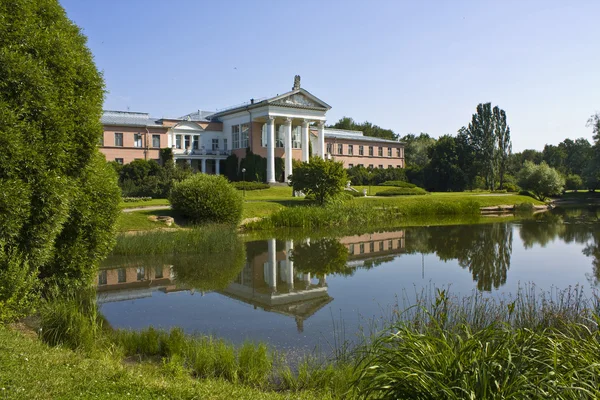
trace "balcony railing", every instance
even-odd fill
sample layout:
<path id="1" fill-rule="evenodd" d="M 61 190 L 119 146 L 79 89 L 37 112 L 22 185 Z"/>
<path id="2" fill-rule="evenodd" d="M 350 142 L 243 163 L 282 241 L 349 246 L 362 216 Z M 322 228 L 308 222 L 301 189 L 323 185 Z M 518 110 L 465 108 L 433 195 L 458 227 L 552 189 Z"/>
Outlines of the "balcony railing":
<path id="1" fill-rule="evenodd" d="M 178 149 L 176 150 L 175 151 L 175 155 L 210 155 L 223 156 L 227 156 L 231 154 L 231 151 L 227 150 L 218 150 L 196 149 L 186 149 L 184 150 Z"/>

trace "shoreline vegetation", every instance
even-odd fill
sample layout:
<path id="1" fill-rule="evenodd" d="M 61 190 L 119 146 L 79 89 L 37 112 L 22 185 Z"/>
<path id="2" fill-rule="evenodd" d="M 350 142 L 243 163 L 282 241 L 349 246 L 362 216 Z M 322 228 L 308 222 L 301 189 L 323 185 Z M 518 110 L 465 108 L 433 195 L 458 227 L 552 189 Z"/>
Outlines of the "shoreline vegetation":
<path id="1" fill-rule="evenodd" d="M 401 226 L 416 218 L 450 216 L 462 216 L 469 218 L 480 214 L 483 208 L 498 207 L 503 213 L 507 207 L 529 204 L 540 206 L 545 204 L 525 195 L 484 192 L 436 193 L 421 196 L 367 197 L 334 201 L 320 209 L 309 201 L 299 197 L 291 197 L 291 188 L 286 186 L 275 186 L 268 189 L 247 191 L 244 197 L 241 226 L 243 230 L 260 230 L 284 227 L 321 228 L 344 226 L 350 224 L 357 227 L 359 221 L 366 221 L 370 227 L 385 222 L 385 226 Z M 148 216 L 169 216 L 175 218 L 175 223 L 171 228 L 184 227 L 187 223 L 172 210 L 166 208 L 161 210 L 138 210 L 126 213 L 122 212 L 119 221 L 119 232 L 165 229 L 165 224 L 149 221 Z M 143 201 L 122 203 L 121 209 L 143 207 L 145 203 L 150 207 L 161 206 L 168 207 L 168 200 L 155 199 L 148 202 Z M 372 194 L 390 189 L 384 186 L 370 188 L 359 186 L 357 190 L 365 189 Z M 521 207 L 524 211 L 531 210 L 528 206 Z"/>
<path id="2" fill-rule="evenodd" d="M 586 299 L 580 286 L 543 293 L 531 285 L 521 288 L 514 296 L 491 297 L 478 292 L 463 298 L 442 289 L 431 288 L 420 293 L 411 301 L 405 296 L 383 324 L 369 327 L 370 334 L 351 341 L 337 328 L 338 341 L 332 355 L 310 354 L 292 366 L 284 354 L 260 343 L 246 343 L 236 346 L 223 340 L 197 334 L 189 335 L 176 327 L 168 332 L 149 328 L 139 332 L 112 329 L 97 310 L 93 293 L 51 297 L 41 306 L 37 334 L 33 330 L 0 327 L 0 393 L 9 398 L 33 398 L 82 397 L 113 398 L 117 396 L 196 398 L 200 395 L 217 399 L 230 397 L 275 399 L 284 398 L 410 398 L 459 399 L 469 396 L 473 398 L 522 398 L 591 399 L 600 397 L 599 299 L 596 293 Z"/>

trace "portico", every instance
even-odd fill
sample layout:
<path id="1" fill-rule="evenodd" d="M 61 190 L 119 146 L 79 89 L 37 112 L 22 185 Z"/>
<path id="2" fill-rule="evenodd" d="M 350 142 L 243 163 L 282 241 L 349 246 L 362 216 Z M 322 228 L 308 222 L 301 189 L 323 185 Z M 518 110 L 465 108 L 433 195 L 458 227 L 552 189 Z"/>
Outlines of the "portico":
<path id="1" fill-rule="evenodd" d="M 291 91 L 277 96 L 259 101 L 252 100 L 247 104 L 220 111 L 210 117 L 223 123 L 223 133 L 232 133 L 232 152 L 240 157 L 244 156 L 245 148 L 249 148 L 256 154 L 263 156 L 267 159 L 267 183 L 276 183 L 275 156 L 284 157 L 284 181 L 288 182 L 288 178 L 292 173 L 292 162 L 294 158 L 307 162 L 309 158 L 311 141 L 314 155 L 325 157 L 325 138 L 324 129 L 326 118 L 326 112 L 332 107 L 300 87 L 300 79 L 297 75 Z M 317 128 L 316 138 L 312 139 L 310 132 L 312 126 Z M 295 152 L 300 153 L 294 157 Z"/>

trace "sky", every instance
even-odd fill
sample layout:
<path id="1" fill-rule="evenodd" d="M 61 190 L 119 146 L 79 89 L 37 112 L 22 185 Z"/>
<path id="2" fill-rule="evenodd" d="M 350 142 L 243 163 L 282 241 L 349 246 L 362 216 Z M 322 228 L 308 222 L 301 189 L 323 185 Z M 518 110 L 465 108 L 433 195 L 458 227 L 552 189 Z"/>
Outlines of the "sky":
<path id="1" fill-rule="evenodd" d="M 566 138 L 592 138 L 592 129 L 585 126 L 589 117 L 600 110 L 600 0 L 544 1 L 531 0 L 476 1 L 458 0 L 364 1 L 342 0 L 218 0 L 59 0 L 69 16 L 82 30 L 106 83 L 105 109 L 147 112 L 156 117 L 178 117 L 196 110 L 217 110 L 248 101 L 291 91 L 294 75 L 300 75 L 303 88 L 332 106 L 327 115 L 330 124 L 347 115 L 359 122 L 368 121 L 400 134 L 427 132 L 434 137 L 455 133 L 468 124 L 479 103 L 490 102 L 506 111 L 515 152 L 527 149 L 542 149 L 545 144 L 557 144 Z"/>

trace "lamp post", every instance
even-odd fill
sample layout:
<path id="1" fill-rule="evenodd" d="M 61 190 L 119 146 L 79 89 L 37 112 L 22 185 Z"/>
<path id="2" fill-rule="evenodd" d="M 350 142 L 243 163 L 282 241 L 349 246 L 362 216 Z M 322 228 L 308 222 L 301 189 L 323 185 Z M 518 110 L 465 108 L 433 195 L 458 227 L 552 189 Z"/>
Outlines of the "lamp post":
<path id="1" fill-rule="evenodd" d="M 244 168 L 242 168 L 243 179 L 244 183 L 243 188 L 243 196 L 245 199 L 245 175 L 246 169 Z"/>

